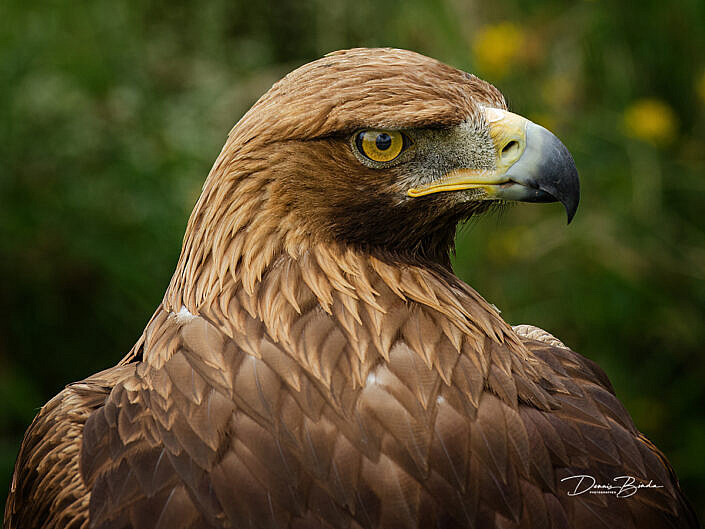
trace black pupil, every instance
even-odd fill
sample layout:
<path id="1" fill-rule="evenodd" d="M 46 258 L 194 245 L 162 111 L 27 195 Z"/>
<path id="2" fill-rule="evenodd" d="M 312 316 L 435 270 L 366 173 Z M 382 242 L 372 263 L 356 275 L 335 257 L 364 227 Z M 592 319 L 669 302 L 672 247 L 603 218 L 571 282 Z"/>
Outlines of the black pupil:
<path id="1" fill-rule="evenodd" d="M 392 139 L 390 135 L 386 133 L 380 133 L 376 138 L 375 143 L 377 148 L 382 151 L 389 149 L 392 143 Z"/>

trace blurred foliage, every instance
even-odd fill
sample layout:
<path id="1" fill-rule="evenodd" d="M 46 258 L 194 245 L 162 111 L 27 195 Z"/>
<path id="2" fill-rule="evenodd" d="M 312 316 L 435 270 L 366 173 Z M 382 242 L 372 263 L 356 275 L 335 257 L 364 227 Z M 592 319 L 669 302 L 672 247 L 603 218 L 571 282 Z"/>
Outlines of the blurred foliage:
<path id="1" fill-rule="evenodd" d="M 705 226 L 705 3 L 701 0 L 643 1 L 637 10 L 629 2 L 533 0 L 464 1 L 460 0 L 361 0 L 349 3 L 286 0 L 183 2 L 103 0 L 69 2 L 4 0 L 0 19 L 0 364 L 0 483 L 8 483 L 22 433 L 40 406 L 67 383 L 114 364 L 131 346 L 161 298 L 175 264 L 188 214 L 229 129 L 263 91 L 284 73 L 331 50 L 356 46 L 392 46 L 410 48 L 484 77 L 503 90 L 512 108 L 554 130 L 571 149 L 582 174 L 583 198 L 576 220 L 566 229 L 559 206 L 520 205 L 461 228 L 455 265 L 458 273 L 499 308 L 511 323 L 531 322 L 554 333 L 579 352 L 597 361 L 607 372 L 637 424 L 671 458 L 687 494 L 705 515 Z"/>

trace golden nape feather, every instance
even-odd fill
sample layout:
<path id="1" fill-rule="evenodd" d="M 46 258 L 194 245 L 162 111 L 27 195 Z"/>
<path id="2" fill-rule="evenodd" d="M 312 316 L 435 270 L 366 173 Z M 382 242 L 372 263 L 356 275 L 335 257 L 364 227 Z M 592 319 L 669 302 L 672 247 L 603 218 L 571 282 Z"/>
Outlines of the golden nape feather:
<path id="1" fill-rule="evenodd" d="M 68 387 L 43 407 L 25 435 L 5 512 L 5 528 L 179 529 L 212 528 L 388 529 L 393 528 L 685 528 L 699 525 L 665 457 L 637 430 L 602 370 L 539 328 L 507 325 L 494 307 L 452 273 L 449 257 L 457 224 L 503 201 L 562 202 L 571 219 L 578 205 L 579 183 L 573 159 L 560 141 L 546 129 L 508 111 L 499 90 L 471 75 L 407 50 L 357 49 L 337 52 L 299 68 L 274 85 L 234 127 L 207 180 L 189 221 L 180 258 L 165 297 L 131 352 L 117 366 Z"/>

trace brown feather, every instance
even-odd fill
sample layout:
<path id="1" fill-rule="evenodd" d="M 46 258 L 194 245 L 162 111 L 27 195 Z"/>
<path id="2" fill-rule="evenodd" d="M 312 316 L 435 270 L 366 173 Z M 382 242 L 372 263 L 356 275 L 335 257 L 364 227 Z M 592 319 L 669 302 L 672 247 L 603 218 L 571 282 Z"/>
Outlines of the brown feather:
<path id="1" fill-rule="evenodd" d="M 360 164 L 349 149 L 348 136 L 359 128 L 451 127 L 464 121 L 479 124 L 482 105 L 506 108 L 500 92 L 479 79 L 422 56 L 400 50 L 348 50 L 305 65 L 272 87 L 234 127 L 208 178 L 187 227 L 182 253 L 168 291 L 137 344 L 118 366 L 67 388 L 43 408 L 26 434 L 5 513 L 6 527 L 175 528 L 282 528 L 373 529 L 437 527 L 693 527 L 697 524 L 663 455 L 637 431 L 602 370 L 542 331 L 527 327 L 512 329 L 489 303 L 451 273 L 448 256 L 456 221 L 485 207 L 476 205 L 438 217 L 443 198 L 390 208 L 390 185 L 400 168 L 380 172 Z M 627 500 L 598 495 L 569 496 L 563 477 L 587 473 L 604 483 L 623 473 L 664 485 L 642 491 Z"/>

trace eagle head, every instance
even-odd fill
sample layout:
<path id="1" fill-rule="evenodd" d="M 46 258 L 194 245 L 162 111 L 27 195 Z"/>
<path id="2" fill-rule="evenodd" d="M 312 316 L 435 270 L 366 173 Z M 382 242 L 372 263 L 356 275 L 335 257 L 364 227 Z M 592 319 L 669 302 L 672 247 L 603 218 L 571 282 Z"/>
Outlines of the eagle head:
<path id="1" fill-rule="evenodd" d="M 248 233 L 238 245 L 251 266 L 266 262 L 283 249 L 292 255 L 300 254 L 313 243 L 331 243 L 400 259 L 420 260 L 448 265 L 457 223 L 504 201 L 562 202 L 571 221 L 579 201 L 579 180 L 573 160 L 565 146 L 548 130 L 508 111 L 503 96 L 496 88 L 472 75 L 411 51 L 393 49 L 354 49 L 336 52 L 298 68 L 273 85 L 236 124 L 210 174 L 189 225 L 184 250 L 224 255 L 236 234 Z"/>

